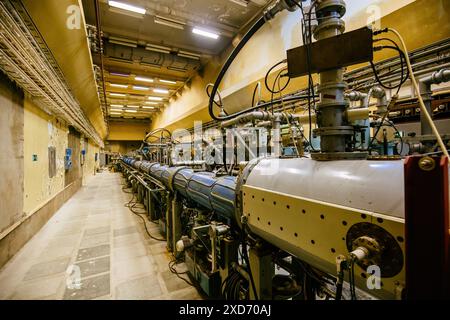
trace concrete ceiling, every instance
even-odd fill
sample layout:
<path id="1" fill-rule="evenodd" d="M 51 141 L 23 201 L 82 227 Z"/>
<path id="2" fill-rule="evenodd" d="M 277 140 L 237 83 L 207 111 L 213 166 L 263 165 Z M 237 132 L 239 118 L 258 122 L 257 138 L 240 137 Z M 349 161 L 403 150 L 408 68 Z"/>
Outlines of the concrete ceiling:
<path id="1" fill-rule="evenodd" d="M 192 77 L 201 71 L 205 64 L 229 47 L 234 37 L 241 33 L 267 5 L 271 0 L 119 0 L 117 1 L 145 9 L 146 14 L 138 14 L 111 7 L 107 0 L 82 0 L 86 23 L 93 26 L 97 26 L 96 1 L 98 4 L 103 43 L 103 60 L 105 85 L 109 114 L 110 118 L 124 118 L 147 119 L 167 105 L 170 98 L 180 93 Z M 192 32 L 194 27 L 212 31 L 219 34 L 219 39 L 214 39 L 200 36 Z M 99 50 L 93 53 L 94 64 L 101 66 L 101 58 Z M 151 78 L 153 82 L 139 81 L 135 77 Z M 149 101 L 148 96 L 163 100 L 159 101 Z M 154 92 L 154 89 L 168 90 L 162 93 Z M 163 80 L 173 81 L 169 84 Z"/>

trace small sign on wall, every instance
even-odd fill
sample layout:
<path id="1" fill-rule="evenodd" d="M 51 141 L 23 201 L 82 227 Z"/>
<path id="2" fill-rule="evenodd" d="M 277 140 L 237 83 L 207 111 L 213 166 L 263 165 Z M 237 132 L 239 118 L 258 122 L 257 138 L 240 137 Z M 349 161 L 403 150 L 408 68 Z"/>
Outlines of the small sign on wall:
<path id="1" fill-rule="evenodd" d="M 32 160 L 33 162 L 38 161 L 38 155 L 37 154 L 33 154 L 32 156 Z"/>

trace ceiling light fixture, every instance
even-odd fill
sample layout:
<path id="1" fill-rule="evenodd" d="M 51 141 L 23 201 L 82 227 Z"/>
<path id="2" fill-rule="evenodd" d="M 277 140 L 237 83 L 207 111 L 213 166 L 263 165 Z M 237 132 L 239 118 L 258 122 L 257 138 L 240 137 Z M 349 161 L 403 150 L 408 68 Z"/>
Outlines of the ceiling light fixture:
<path id="1" fill-rule="evenodd" d="M 128 88 L 128 85 L 118 84 L 110 84 L 111 87 L 122 88 Z"/>
<path id="2" fill-rule="evenodd" d="M 145 104 L 156 105 L 158 105 L 160 103 L 151 101 L 146 101 Z"/>
<path id="3" fill-rule="evenodd" d="M 195 60 L 200 60 L 201 55 L 199 54 L 194 53 L 186 51 L 181 50 L 178 52 L 178 56 L 188 58 Z"/>
<path id="4" fill-rule="evenodd" d="M 150 97 L 152 96 L 148 97 L 148 100 L 155 101 L 163 101 L 163 98 L 161 97 Z"/>
<path id="5" fill-rule="evenodd" d="M 166 89 L 156 88 L 157 89 L 153 89 L 153 92 L 161 94 L 168 94 L 169 92 L 170 91 Z"/>
<path id="6" fill-rule="evenodd" d="M 139 106 L 135 105 L 127 105 L 128 108 L 139 108 Z"/>
<path id="7" fill-rule="evenodd" d="M 177 82 L 175 81 L 160 79 L 159 82 L 169 84 L 176 84 Z"/>
<path id="8" fill-rule="evenodd" d="M 150 89 L 151 88 L 140 86 L 133 86 L 133 88 L 132 86 L 133 90 L 142 91 L 146 91 Z"/>
<path id="9" fill-rule="evenodd" d="M 110 36 L 108 40 L 110 43 L 117 44 L 130 47 L 136 48 L 137 46 L 137 41 L 119 37 L 111 36 Z"/>
<path id="10" fill-rule="evenodd" d="M 214 32 L 201 29 L 197 28 L 193 28 L 192 32 L 195 34 L 199 35 L 213 39 L 217 39 L 219 38 L 219 34 L 215 33 Z"/>
<path id="11" fill-rule="evenodd" d="M 123 108 L 123 105 L 115 104 L 111 104 L 110 107 L 113 108 Z"/>
<path id="12" fill-rule="evenodd" d="M 125 112 L 132 113 L 137 113 L 137 110 L 125 110 Z"/>
<path id="13" fill-rule="evenodd" d="M 154 81 L 154 79 L 150 78 L 143 77 L 139 76 L 136 76 L 135 79 L 137 81 L 146 82 L 153 83 Z"/>
<path id="14" fill-rule="evenodd" d="M 147 44 L 146 49 L 147 50 L 156 52 L 165 53 L 169 54 L 171 52 L 172 48 L 164 46 L 157 45 L 151 44 Z"/>
<path id="15" fill-rule="evenodd" d="M 109 0 L 108 3 L 111 7 L 113 7 L 133 12 L 144 15 L 146 13 L 146 9 L 135 6 L 120 2 L 116 1 L 113 1 Z"/>
<path id="16" fill-rule="evenodd" d="M 111 115 L 121 115 L 121 113 L 115 112 L 110 112 Z"/>
<path id="17" fill-rule="evenodd" d="M 181 57 L 182 57 L 194 60 L 200 60 L 200 58 L 198 57 L 188 55 L 182 54 L 179 53 L 178 56 Z"/>
<path id="18" fill-rule="evenodd" d="M 155 109 L 155 107 L 149 106 L 144 106 L 141 108 L 146 109 L 151 109 L 151 110 Z"/>
<path id="19" fill-rule="evenodd" d="M 168 18 L 160 16 L 155 16 L 154 21 L 157 24 L 163 25 L 177 29 L 182 30 L 184 30 L 184 27 L 185 23 L 183 22 Z"/>
<path id="20" fill-rule="evenodd" d="M 126 95 L 125 94 L 115 93 L 109 93 L 110 96 L 121 97 L 125 97 Z"/>
<path id="21" fill-rule="evenodd" d="M 109 72 L 110 75 L 113 76 L 125 77 L 129 77 L 129 74 L 121 73 L 113 72 Z"/>
<path id="22" fill-rule="evenodd" d="M 232 2 L 241 6 L 246 7 L 248 6 L 248 1 L 242 0 L 229 0 Z"/>

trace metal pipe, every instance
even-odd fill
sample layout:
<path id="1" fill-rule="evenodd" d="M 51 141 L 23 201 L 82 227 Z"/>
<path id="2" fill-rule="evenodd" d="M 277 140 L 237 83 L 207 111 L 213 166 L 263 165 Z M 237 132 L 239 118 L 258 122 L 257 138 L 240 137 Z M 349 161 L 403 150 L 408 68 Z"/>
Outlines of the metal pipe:
<path id="1" fill-rule="evenodd" d="M 450 70 L 446 69 L 441 69 L 441 70 L 434 72 L 430 75 L 420 79 L 419 82 L 419 86 L 420 94 L 424 102 L 425 107 L 429 114 L 432 114 L 432 94 L 431 85 L 434 84 L 441 84 L 439 83 L 450 81 Z M 426 118 L 425 112 L 421 112 L 420 116 L 421 130 L 421 135 L 430 135 L 433 133 L 430 125 Z"/>

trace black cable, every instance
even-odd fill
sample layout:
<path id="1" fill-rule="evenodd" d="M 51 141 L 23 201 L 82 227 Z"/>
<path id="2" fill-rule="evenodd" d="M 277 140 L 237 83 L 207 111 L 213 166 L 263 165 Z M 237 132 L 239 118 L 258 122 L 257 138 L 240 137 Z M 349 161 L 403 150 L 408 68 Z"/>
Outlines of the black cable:
<path id="1" fill-rule="evenodd" d="M 254 293 L 255 300 L 259 300 L 258 297 L 254 280 L 251 268 L 247 250 L 246 245 L 246 236 L 247 234 L 246 229 L 246 225 L 243 225 L 242 234 L 242 251 L 245 261 L 247 265 L 249 277 L 250 277 L 251 284 L 253 291 L 253 295 Z"/>
<path id="2" fill-rule="evenodd" d="M 213 106 L 214 104 L 216 94 L 218 90 L 220 84 L 225 74 L 235 58 L 251 37 L 264 25 L 266 20 L 264 16 L 256 22 L 244 36 L 242 39 L 234 49 L 223 65 L 215 82 L 209 99 L 208 110 L 210 115 L 212 119 L 219 121 L 231 119 L 237 115 L 235 114 L 229 116 L 223 117 L 219 117 L 214 114 Z"/>
<path id="3" fill-rule="evenodd" d="M 271 89 L 268 83 L 268 78 L 273 69 L 274 69 L 278 66 L 284 63 L 287 63 L 287 59 L 285 59 L 281 61 L 272 66 L 267 72 L 265 76 L 265 81 L 264 79 L 265 86 L 268 91 L 273 94 L 277 94 L 284 90 L 286 88 L 290 81 L 290 77 L 285 86 L 280 90 L 275 92 L 273 88 Z M 285 68 L 281 69 L 284 70 L 285 70 Z M 276 78 L 275 81 L 276 83 Z"/>
<path id="4" fill-rule="evenodd" d="M 257 83 L 254 89 L 252 97 L 252 104 L 250 105 L 255 106 L 255 97 L 257 90 L 260 85 L 261 84 Z M 258 103 L 259 105 L 259 100 Z"/>
<path id="5" fill-rule="evenodd" d="M 370 61 L 370 64 L 374 73 L 375 78 L 378 83 L 384 88 L 390 90 L 397 89 L 397 94 L 398 94 L 402 85 L 408 80 L 409 76 L 409 70 L 406 66 L 406 73 L 405 75 L 404 70 L 406 62 L 406 58 L 405 54 L 393 40 L 392 42 L 396 45 L 392 46 L 382 46 L 378 48 L 385 49 L 391 49 L 396 51 L 399 53 L 399 57 L 401 66 L 401 74 L 400 83 L 394 86 L 390 86 L 386 84 L 383 83 L 373 62 L 374 61 Z M 383 38 L 385 40 L 389 40 L 391 39 Z"/>
<path id="6" fill-rule="evenodd" d="M 142 220 L 145 228 L 145 230 L 149 237 L 157 241 L 166 241 L 165 239 L 159 238 L 156 237 L 152 235 L 148 229 L 146 221 L 144 217 L 142 217 L 142 214 L 147 214 L 145 213 L 141 213 L 135 212 L 133 209 L 133 207 L 137 202 L 132 201 L 135 199 L 135 195 L 133 193 L 133 195 L 129 202 L 125 204 L 125 207 L 129 208 L 130 211 L 137 216 Z"/>

